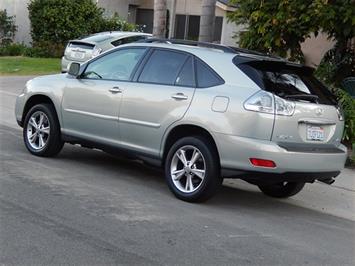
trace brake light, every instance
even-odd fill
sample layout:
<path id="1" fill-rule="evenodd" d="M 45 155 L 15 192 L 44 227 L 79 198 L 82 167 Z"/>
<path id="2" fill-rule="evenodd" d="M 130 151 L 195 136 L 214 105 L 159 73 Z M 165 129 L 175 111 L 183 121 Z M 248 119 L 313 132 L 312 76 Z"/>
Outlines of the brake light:
<path id="1" fill-rule="evenodd" d="M 286 100 L 269 92 L 263 90 L 258 92 L 252 96 L 244 103 L 244 107 L 246 110 L 259 112 L 272 114 L 288 116 L 292 116 L 295 110 L 295 103 L 292 101 Z"/>
<path id="2" fill-rule="evenodd" d="M 341 107 L 337 107 L 336 109 L 339 120 L 342 121 L 344 120 L 344 117 L 343 112 Z"/>
<path id="3" fill-rule="evenodd" d="M 262 159 L 254 158 L 250 158 L 250 160 L 251 164 L 255 166 L 260 167 L 274 168 L 276 167 L 276 163 L 274 161 Z"/>
<path id="4" fill-rule="evenodd" d="M 95 46 L 92 53 L 92 58 L 93 58 L 99 55 L 102 51 L 102 49 L 97 47 L 98 46 Z"/>

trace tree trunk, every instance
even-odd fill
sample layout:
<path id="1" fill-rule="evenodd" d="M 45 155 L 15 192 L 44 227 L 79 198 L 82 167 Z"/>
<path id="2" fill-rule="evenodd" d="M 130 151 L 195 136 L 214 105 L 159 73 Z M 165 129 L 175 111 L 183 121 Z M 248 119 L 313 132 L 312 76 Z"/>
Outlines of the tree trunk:
<path id="1" fill-rule="evenodd" d="M 202 11 L 200 23 L 199 37 L 199 41 L 208 42 L 212 42 L 213 40 L 214 29 L 215 13 L 216 0 L 202 0 Z"/>
<path id="2" fill-rule="evenodd" d="M 153 30 L 153 36 L 157 38 L 165 38 L 166 24 L 167 7 L 166 0 L 154 0 L 154 11 Z"/>

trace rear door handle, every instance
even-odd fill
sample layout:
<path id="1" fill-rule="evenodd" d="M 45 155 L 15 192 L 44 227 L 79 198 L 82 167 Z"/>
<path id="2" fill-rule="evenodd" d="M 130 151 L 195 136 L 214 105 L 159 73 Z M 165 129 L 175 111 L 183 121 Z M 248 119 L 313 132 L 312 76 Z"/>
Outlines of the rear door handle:
<path id="1" fill-rule="evenodd" d="M 180 100 L 187 100 L 188 98 L 188 96 L 187 96 L 182 93 L 177 93 L 171 96 L 173 99 Z"/>
<path id="2" fill-rule="evenodd" d="M 122 89 L 120 89 L 120 88 L 115 86 L 115 87 L 109 89 L 110 92 L 114 94 L 118 93 L 122 93 Z"/>

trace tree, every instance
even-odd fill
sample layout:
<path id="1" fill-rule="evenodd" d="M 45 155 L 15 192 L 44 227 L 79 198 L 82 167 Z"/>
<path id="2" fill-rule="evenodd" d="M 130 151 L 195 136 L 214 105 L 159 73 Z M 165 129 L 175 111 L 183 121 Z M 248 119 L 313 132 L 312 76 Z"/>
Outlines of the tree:
<path id="1" fill-rule="evenodd" d="M 308 37 L 311 32 L 317 33 L 319 27 L 314 24 L 314 18 L 318 15 L 314 13 L 314 0 L 270 0 L 266 1 L 254 0 L 247 1 L 239 0 L 230 1 L 238 6 L 235 12 L 230 14 L 229 19 L 238 24 L 245 24 L 248 30 L 240 35 L 240 46 L 250 49 L 258 50 L 264 52 L 277 54 L 295 61 L 303 61 L 303 56 L 300 44 Z"/>
<path id="2" fill-rule="evenodd" d="M 153 33 L 154 37 L 159 38 L 165 38 L 166 30 L 166 25 L 167 7 L 166 0 L 154 0 L 154 10 L 153 29 Z"/>
<path id="3" fill-rule="evenodd" d="M 302 61 L 303 56 L 300 45 L 311 33 L 317 34 L 321 30 L 341 44 L 340 46 L 345 47 L 354 36 L 355 26 L 355 7 L 354 0 L 270 0 L 266 1 L 262 0 L 231 0 L 232 3 L 238 6 L 235 12 L 230 13 L 229 19 L 238 24 L 242 24 L 246 25 L 247 29 L 244 33 L 240 35 L 240 46 L 251 49 L 277 54 L 295 61 Z"/>
<path id="4" fill-rule="evenodd" d="M 14 37 L 17 30 L 17 26 L 15 24 L 15 18 L 14 16 L 10 16 L 7 14 L 7 10 L 6 9 L 4 10 L 0 10 L 0 45 L 5 45 L 11 43 Z"/>
<path id="5" fill-rule="evenodd" d="M 215 16 L 216 0 L 202 0 L 202 11 L 200 23 L 199 37 L 199 41 L 208 42 L 212 42 L 213 40 L 214 26 Z"/>

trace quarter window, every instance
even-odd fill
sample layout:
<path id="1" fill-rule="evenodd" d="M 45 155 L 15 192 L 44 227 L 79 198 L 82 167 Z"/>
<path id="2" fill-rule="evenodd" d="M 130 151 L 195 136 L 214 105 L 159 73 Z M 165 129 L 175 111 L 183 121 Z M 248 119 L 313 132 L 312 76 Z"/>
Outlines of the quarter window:
<path id="1" fill-rule="evenodd" d="M 160 50 L 155 50 L 144 67 L 140 76 L 138 80 L 140 82 L 151 83 L 155 83 L 167 85 L 173 85 L 176 83 L 178 75 L 181 69 L 187 58 L 186 54 L 168 51 Z"/>
<path id="2" fill-rule="evenodd" d="M 126 81 L 130 80 L 130 78 L 135 67 L 142 57 L 146 49 L 144 48 L 131 48 L 129 49 L 124 49 L 113 52 L 101 57 L 89 64 L 84 73 L 83 77 L 87 79 L 96 79 L 117 80 Z"/>
<path id="3" fill-rule="evenodd" d="M 205 63 L 198 59 L 196 59 L 196 68 L 197 84 L 199 88 L 203 88 L 215 86 L 223 84 L 225 82 L 209 67 L 208 67 Z"/>

